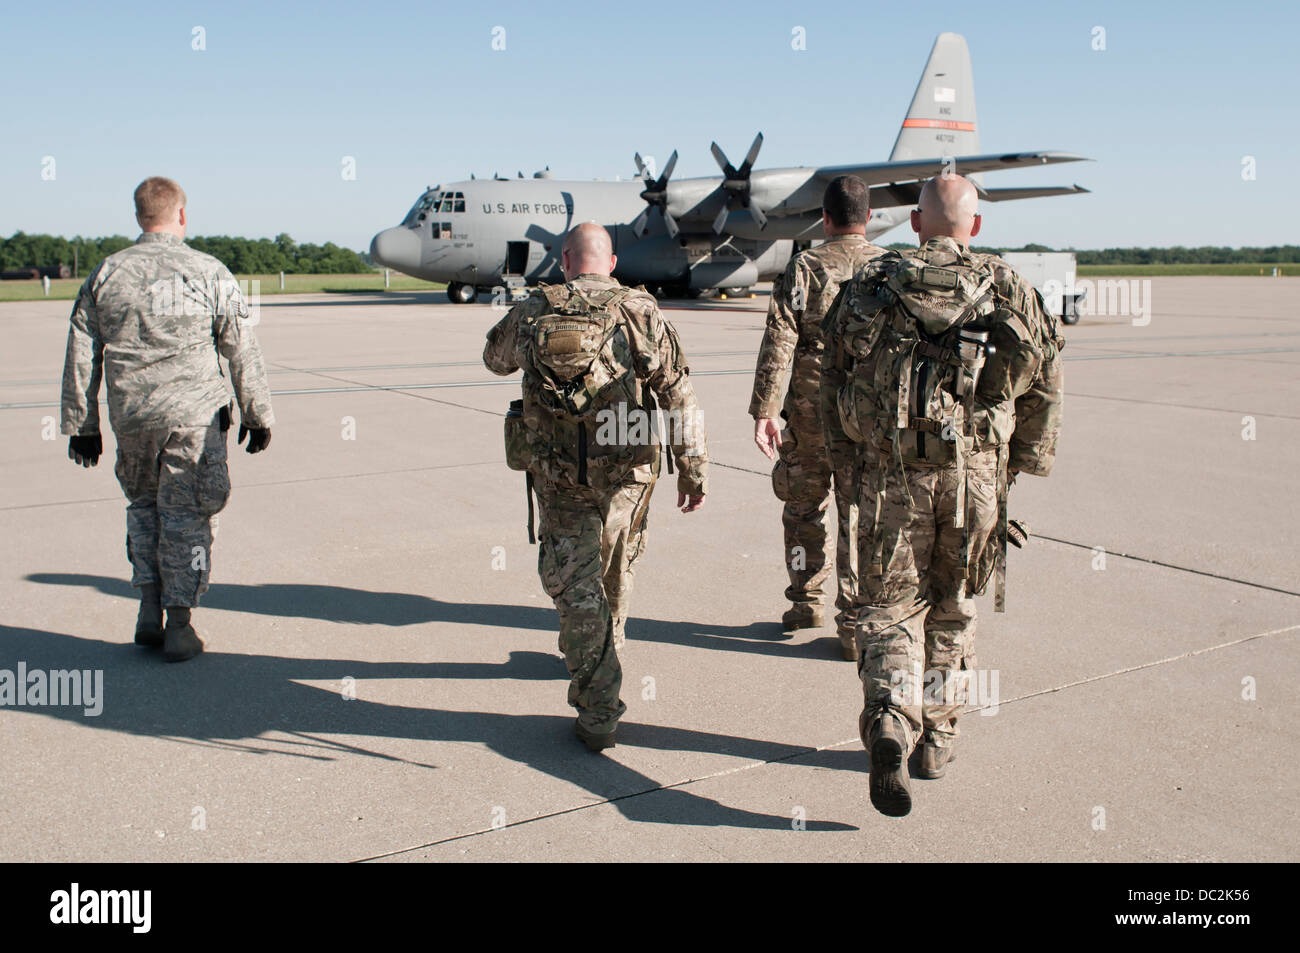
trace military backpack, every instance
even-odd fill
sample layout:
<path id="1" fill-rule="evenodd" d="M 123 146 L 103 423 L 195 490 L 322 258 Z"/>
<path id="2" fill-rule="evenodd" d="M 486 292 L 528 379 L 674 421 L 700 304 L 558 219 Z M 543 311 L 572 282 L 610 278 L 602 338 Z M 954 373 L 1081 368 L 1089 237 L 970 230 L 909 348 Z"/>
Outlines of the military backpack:
<path id="1" fill-rule="evenodd" d="M 638 375 L 621 303 L 637 289 L 616 286 L 588 291 L 571 284 L 542 287 L 539 293 L 546 297 L 547 311 L 524 319 L 518 331 L 524 376 L 524 397 L 506 420 L 507 463 L 513 468 L 544 477 L 561 486 L 590 486 L 601 490 L 618 484 L 634 466 L 658 463 L 653 397 Z"/>

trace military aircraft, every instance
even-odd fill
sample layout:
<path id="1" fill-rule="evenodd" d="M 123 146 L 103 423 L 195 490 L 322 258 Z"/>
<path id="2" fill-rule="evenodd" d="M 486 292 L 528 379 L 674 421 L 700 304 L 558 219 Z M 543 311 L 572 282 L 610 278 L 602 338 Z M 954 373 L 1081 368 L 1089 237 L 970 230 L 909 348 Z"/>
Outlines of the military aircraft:
<path id="1" fill-rule="evenodd" d="M 970 57 L 964 37 L 945 32 L 937 37 L 888 161 L 877 163 L 756 170 L 754 166 L 764 138 L 760 132 L 739 166 L 734 166 L 716 142 L 710 147 L 723 175 L 673 180 L 676 150 L 659 173 L 636 154 L 639 178 L 623 181 L 559 181 L 546 170 L 531 177 L 476 179 L 426 189 L 399 226 L 382 231 L 373 237 L 370 253 L 376 263 L 419 278 L 447 282 L 451 302 L 471 303 L 480 291 L 497 287 L 517 288 L 540 281 L 561 281 L 560 252 L 564 236 L 573 223 L 596 221 L 610 230 L 617 258 L 616 277 L 628 284 L 645 284 L 673 297 L 694 296 L 719 288 L 737 292 L 782 272 L 794 251 L 822 238 L 821 201 L 825 187 L 836 175 L 855 174 L 870 186 L 872 211 L 867 234 L 872 238 L 905 221 L 925 179 L 948 170 L 971 176 L 986 202 L 1082 193 L 1082 187 L 984 188 L 981 172 L 1084 160 L 1083 156 L 1053 151 L 980 155 Z"/>

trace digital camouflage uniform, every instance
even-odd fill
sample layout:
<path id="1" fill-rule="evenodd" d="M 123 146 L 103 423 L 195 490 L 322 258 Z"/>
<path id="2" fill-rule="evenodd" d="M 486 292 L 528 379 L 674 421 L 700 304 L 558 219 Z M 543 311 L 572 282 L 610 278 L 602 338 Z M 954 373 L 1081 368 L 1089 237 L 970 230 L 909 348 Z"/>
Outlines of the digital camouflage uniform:
<path id="1" fill-rule="evenodd" d="M 644 549 L 649 500 L 660 469 L 661 446 L 656 435 L 636 449 L 608 445 L 593 433 L 582 439 L 587 455 L 578 462 L 579 441 L 573 424 L 558 425 L 541 400 L 541 377 L 531 365 L 527 343 L 530 321 L 554 309 L 545 292 L 560 293 L 558 288 L 536 291 L 490 330 L 483 357 L 485 365 L 496 374 L 507 375 L 523 367 L 523 419 L 534 434 L 529 466 L 539 506 L 539 572 L 544 589 L 553 599 L 560 617 L 559 647 L 571 676 L 568 700 L 579 711 L 579 725 L 597 735 L 612 731 L 626 708 L 619 698 L 622 677 L 618 654 L 622 644 L 635 563 Z M 612 309 L 624 331 L 615 344 L 640 383 L 648 386 L 660 409 L 688 423 L 684 426 L 668 425 L 666 434 L 676 466 L 678 492 L 693 496 L 706 494 L 707 455 L 704 430 L 677 333 L 659 312 L 654 298 L 643 290 L 628 290 Z M 611 277 L 584 273 L 565 286 L 595 298 L 622 287 Z"/>
<path id="2" fill-rule="evenodd" d="M 848 439 L 828 442 L 822 418 L 819 390 L 823 349 L 821 324 L 840 287 L 867 262 L 885 252 L 861 235 L 840 235 L 796 255 L 773 285 L 766 327 L 758 357 L 750 413 L 755 419 L 783 417 L 786 423 L 772 477 L 775 494 L 783 503 L 785 561 L 790 583 L 785 595 L 794 604 L 820 606 L 830 570 L 827 560 L 828 512 L 833 490 L 838 523 L 836 537 L 837 625 L 842 643 L 852 646 L 854 635 L 852 612 L 856 589 L 856 502 L 851 491 L 857 450 Z M 789 371 L 789 387 L 781 395 Z"/>
<path id="3" fill-rule="evenodd" d="M 857 496 L 864 524 L 874 512 L 875 530 L 860 537 L 861 588 L 857 620 L 865 708 L 859 727 L 865 745 L 885 702 L 908 722 L 911 745 L 923 741 L 944 749 L 956 738 L 958 712 L 965 702 L 968 675 L 960 674 L 975 668 L 976 595 L 988 584 L 997 555 L 999 445 L 1005 447 L 1010 471 L 1047 476 L 1053 464 L 1061 420 L 1063 375 L 1059 353 L 1064 344 L 1054 317 L 1046 312 L 1036 291 L 999 257 L 967 251 L 950 238 L 935 238 L 908 255 L 938 266 L 961 262 L 983 266 L 996 276 L 993 298 L 999 310 L 991 323 L 990 342 L 998 349 L 985 366 L 976 392 L 972 452 L 966 456 L 966 528 L 954 526 L 960 480 L 957 466 L 905 466 L 866 447 Z M 833 351 L 842 333 L 858 282 L 846 286 L 826 318 L 827 347 Z M 844 375 L 836 371 L 825 375 L 822 398 L 832 428 L 844 433 L 833 409 Z M 969 532 L 969 573 L 962 572 L 962 545 Z M 1019 319 L 1002 320 L 1010 312 Z"/>
<path id="4" fill-rule="evenodd" d="M 118 445 L 115 472 L 127 498 L 127 553 L 133 567 L 132 586 L 159 586 L 165 607 L 195 607 L 208 584 L 214 516 L 225 506 L 229 493 L 225 435 L 218 423 L 219 409 L 230 404 L 232 382 L 245 427 L 268 428 L 274 422 L 261 352 L 250 324 L 248 308 L 231 273 L 215 258 L 192 249 L 172 234 L 144 232 L 136 244 L 106 258 L 84 282 L 71 317 L 62 388 L 61 430 L 67 435 L 100 433 L 98 395 L 102 378 L 106 386 L 110 420 Z M 219 354 L 229 362 L 230 381 L 223 375 Z"/>

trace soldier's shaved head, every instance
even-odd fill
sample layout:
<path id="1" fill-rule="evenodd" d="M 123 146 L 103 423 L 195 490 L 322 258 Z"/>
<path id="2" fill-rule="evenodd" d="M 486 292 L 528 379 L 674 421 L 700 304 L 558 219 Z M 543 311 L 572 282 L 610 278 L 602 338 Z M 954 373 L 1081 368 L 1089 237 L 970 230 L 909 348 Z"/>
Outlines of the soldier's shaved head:
<path id="1" fill-rule="evenodd" d="M 978 194 L 973 183 L 963 176 L 945 173 L 928 180 L 922 188 L 917 209 L 911 213 L 912 225 L 922 243 L 932 238 L 944 236 L 952 238 L 967 247 L 972 237 L 978 234 L 981 222 L 978 210 Z"/>
<path id="2" fill-rule="evenodd" d="M 569 231 L 563 243 L 561 265 L 567 281 L 580 274 L 610 275 L 618 259 L 613 255 L 611 238 L 605 228 L 594 222 L 588 222 L 577 225 Z"/>
<path id="3" fill-rule="evenodd" d="M 137 221 L 144 231 L 167 230 L 172 226 L 183 225 L 182 211 L 187 203 L 187 196 L 177 183 L 169 178 L 155 176 L 146 179 L 135 189 L 134 198 Z"/>

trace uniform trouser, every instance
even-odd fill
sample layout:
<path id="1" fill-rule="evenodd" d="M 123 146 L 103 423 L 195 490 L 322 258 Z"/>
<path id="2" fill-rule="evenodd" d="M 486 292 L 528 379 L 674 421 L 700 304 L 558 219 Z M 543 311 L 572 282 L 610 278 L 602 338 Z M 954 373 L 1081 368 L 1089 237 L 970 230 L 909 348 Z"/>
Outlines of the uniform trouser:
<path id="1" fill-rule="evenodd" d="M 539 508 L 539 572 L 543 586 L 554 601 L 560 620 L 559 647 L 571 677 L 568 695 L 569 704 L 578 709 L 580 724 L 597 733 L 611 731 L 627 707 L 619 700 L 622 676 L 618 653 L 623 641 L 635 563 L 643 551 L 652 483 L 629 483 L 603 492 L 585 488 L 559 488 L 541 479 L 535 485 Z"/>
<path id="2" fill-rule="evenodd" d="M 837 627 L 843 640 L 851 643 L 855 626 L 853 616 L 858 590 L 857 551 L 858 509 L 854 486 L 854 462 L 850 459 L 831 459 L 820 422 L 792 418 L 783 432 L 779 459 L 773 471 L 773 484 L 777 497 L 784 502 L 783 515 L 785 558 L 790 583 L 785 596 L 794 604 L 820 605 L 831 568 L 827 559 L 829 510 L 833 496 L 836 510 L 835 557 Z"/>
<path id="3" fill-rule="evenodd" d="M 161 429 L 117 435 L 116 475 L 129 502 L 127 509 L 127 553 L 133 568 L 132 586 L 159 585 L 164 607 L 195 607 L 208 586 L 215 515 L 225 507 L 230 491 L 225 434 L 215 418 L 210 426 Z"/>
<path id="4" fill-rule="evenodd" d="M 862 476 L 859 502 L 865 527 L 879 502 L 879 517 L 871 533 L 864 532 L 860 554 L 862 599 L 857 618 L 857 634 L 860 651 L 859 672 L 864 688 L 864 710 L 860 725 L 863 741 L 869 746 L 869 733 L 886 702 L 908 721 L 912 745 L 924 734 L 926 742 L 944 746 L 956 739 L 958 714 L 965 702 L 969 673 L 975 666 L 976 607 L 962 562 L 962 547 L 969 530 L 969 576 L 977 576 L 976 566 L 986 565 L 997 519 L 996 464 L 984 454 L 966 472 L 966 529 L 954 527 L 959 474 L 956 468 L 907 468 L 905 481 L 896 464 L 887 461 Z"/>

